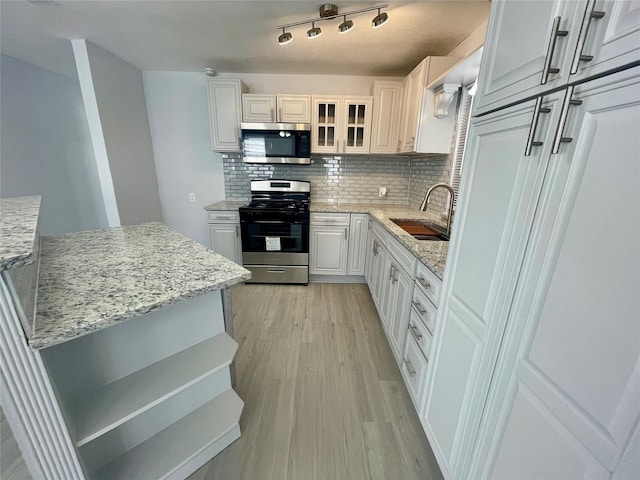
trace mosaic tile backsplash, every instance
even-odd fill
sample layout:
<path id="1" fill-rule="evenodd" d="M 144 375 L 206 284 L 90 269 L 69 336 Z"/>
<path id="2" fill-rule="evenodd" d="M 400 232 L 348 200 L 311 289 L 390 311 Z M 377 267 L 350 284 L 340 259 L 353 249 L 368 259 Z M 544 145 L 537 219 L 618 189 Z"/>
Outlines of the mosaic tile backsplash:
<path id="1" fill-rule="evenodd" d="M 395 156 L 382 157 L 370 156 L 312 156 L 311 165 L 278 165 L 244 164 L 239 154 L 222 154 L 225 178 L 225 200 L 244 200 L 250 197 L 250 180 L 269 178 L 307 180 L 311 182 L 311 201 L 331 204 L 362 203 L 381 205 L 402 204 L 418 208 L 426 192 L 432 184 L 449 181 L 449 164 L 447 155 L 418 158 Z M 447 198 L 445 189 L 439 189 L 433 193 L 430 209 L 443 210 Z M 387 196 L 381 199 L 378 195 L 380 186 L 387 187 Z"/>

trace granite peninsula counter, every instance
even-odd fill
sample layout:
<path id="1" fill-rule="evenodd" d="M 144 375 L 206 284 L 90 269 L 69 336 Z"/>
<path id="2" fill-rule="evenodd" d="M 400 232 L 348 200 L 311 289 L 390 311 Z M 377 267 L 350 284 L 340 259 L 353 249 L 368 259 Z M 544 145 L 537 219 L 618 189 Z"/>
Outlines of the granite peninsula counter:
<path id="1" fill-rule="evenodd" d="M 29 342 L 32 348 L 45 348 L 110 326 L 177 302 L 250 279 L 249 271 L 200 245 L 161 223 L 155 222 L 140 225 L 68 234 L 54 237 L 43 237 L 35 330 Z"/>

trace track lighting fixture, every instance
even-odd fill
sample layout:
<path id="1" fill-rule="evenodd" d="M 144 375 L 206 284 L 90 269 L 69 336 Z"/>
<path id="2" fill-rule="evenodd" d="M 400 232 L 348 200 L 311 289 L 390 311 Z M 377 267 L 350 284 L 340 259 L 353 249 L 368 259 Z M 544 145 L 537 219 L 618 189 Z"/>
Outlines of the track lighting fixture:
<path id="1" fill-rule="evenodd" d="M 346 15 L 344 15 L 344 22 L 339 25 L 338 29 L 341 34 L 347 32 L 353 28 L 353 22 L 352 20 L 348 20 L 346 19 Z"/>
<path id="2" fill-rule="evenodd" d="M 322 32 L 321 28 L 315 25 L 316 22 L 331 20 L 335 19 L 339 17 L 343 17 L 343 21 L 338 27 L 338 32 L 342 34 L 347 32 L 354 27 L 354 22 L 346 17 L 349 16 L 371 11 L 377 10 L 377 15 L 373 18 L 372 23 L 373 27 L 376 28 L 384 24 L 388 19 L 388 14 L 381 9 L 388 8 L 388 4 L 351 11 L 339 14 L 337 5 L 333 4 L 323 4 L 319 9 L 320 17 L 278 26 L 277 29 L 282 29 L 282 33 L 278 38 L 278 44 L 283 45 L 292 41 L 293 37 L 292 33 L 285 31 L 285 29 L 306 24 L 311 24 L 311 28 L 307 32 L 307 38 L 314 38 L 320 36 Z"/>
<path id="3" fill-rule="evenodd" d="M 372 25 L 375 29 L 383 25 L 388 20 L 388 16 L 386 12 L 384 12 L 380 13 L 380 8 L 378 8 L 378 15 L 375 16 L 372 21 Z"/>
<path id="4" fill-rule="evenodd" d="M 283 33 L 279 36 L 278 41 L 280 45 L 283 45 L 289 43 L 292 39 L 292 34 L 289 32 L 285 32 L 285 30 L 283 27 Z"/>
<path id="5" fill-rule="evenodd" d="M 315 22 L 312 22 L 312 28 L 307 31 L 307 34 L 308 38 L 314 38 L 321 35 L 322 31 L 320 27 L 315 27 Z"/>

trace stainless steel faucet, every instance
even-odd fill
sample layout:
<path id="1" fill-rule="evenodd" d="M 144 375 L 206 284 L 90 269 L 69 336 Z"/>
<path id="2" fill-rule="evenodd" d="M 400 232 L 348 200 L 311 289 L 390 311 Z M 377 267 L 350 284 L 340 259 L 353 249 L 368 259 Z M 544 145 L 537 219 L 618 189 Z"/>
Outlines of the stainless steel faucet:
<path id="1" fill-rule="evenodd" d="M 426 211 L 431 193 L 437 188 L 441 187 L 446 189 L 450 192 L 448 214 L 446 232 L 447 236 L 450 236 L 451 226 L 451 222 L 455 197 L 455 192 L 448 184 L 444 183 L 438 183 L 430 187 L 425 196 L 420 208 L 421 211 Z"/>

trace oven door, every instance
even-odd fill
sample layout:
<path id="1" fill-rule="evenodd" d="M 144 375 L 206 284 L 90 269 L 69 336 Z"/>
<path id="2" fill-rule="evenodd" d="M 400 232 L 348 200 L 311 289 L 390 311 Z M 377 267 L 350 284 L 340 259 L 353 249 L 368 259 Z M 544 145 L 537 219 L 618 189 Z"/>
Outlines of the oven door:
<path id="1" fill-rule="evenodd" d="M 243 261 L 244 265 L 308 265 L 309 239 L 309 211 L 300 213 L 290 212 L 267 212 L 263 211 L 255 212 L 240 211 L 241 223 L 241 234 Z"/>

